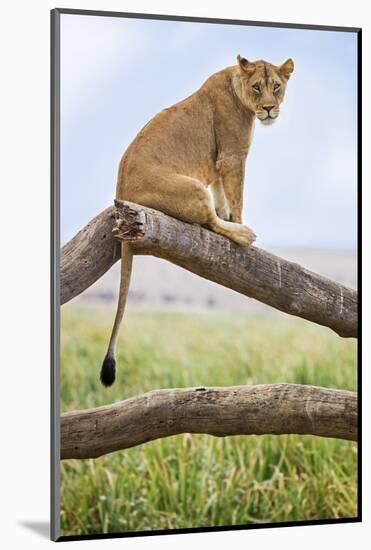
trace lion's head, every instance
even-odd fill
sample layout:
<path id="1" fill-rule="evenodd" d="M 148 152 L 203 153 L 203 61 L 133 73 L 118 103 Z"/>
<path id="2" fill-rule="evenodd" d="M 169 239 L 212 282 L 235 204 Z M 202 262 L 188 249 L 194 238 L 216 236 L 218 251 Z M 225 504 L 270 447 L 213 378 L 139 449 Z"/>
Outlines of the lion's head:
<path id="1" fill-rule="evenodd" d="M 285 94 L 287 83 L 294 69 L 294 62 L 290 58 L 281 65 L 277 66 L 262 60 L 251 62 L 239 55 L 237 57 L 239 71 L 236 76 L 238 80 L 236 90 L 243 104 L 249 109 L 254 112 L 259 120 L 266 125 L 273 123 L 277 118 L 279 114 L 279 107 L 283 100 Z"/>

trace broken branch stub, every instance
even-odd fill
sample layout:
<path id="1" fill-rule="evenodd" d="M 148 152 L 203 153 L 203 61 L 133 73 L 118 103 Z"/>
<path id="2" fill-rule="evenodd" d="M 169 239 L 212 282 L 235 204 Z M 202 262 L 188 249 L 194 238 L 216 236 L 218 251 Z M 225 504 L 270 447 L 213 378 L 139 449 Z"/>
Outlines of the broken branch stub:
<path id="1" fill-rule="evenodd" d="M 122 240 L 129 241 L 139 239 L 144 236 L 144 232 L 143 228 L 145 221 L 143 212 L 139 212 L 130 207 L 128 204 L 123 203 L 119 203 L 119 201 L 115 200 L 116 211 L 115 212 L 115 219 L 116 225 L 112 230 L 113 235 L 117 238 Z"/>

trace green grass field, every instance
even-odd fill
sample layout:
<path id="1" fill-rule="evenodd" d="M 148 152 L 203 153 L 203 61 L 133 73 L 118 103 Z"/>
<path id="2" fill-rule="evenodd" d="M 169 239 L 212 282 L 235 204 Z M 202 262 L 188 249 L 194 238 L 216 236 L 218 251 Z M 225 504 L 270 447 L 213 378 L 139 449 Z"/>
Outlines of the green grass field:
<path id="1" fill-rule="evenodd" d="M 96 459 L 63 461 L 61 469 L 61 526 L 63 535 L 217 526 L 242 524 L 353 517 L 357 515 L 357 449 L 355 443 L 307 436 L 239 436 L 223 438 L 186 434 L 163 439 Z M 218 386 L 284 382 L 316 385 L 356 390 L 356 344 L 354 340 L 342 339 L 327 329 L 283 315 L 250 317 L 237 314 L 128 311 L 119 344 L 117 380 L 112 388 L 104 389 L 99 382 L 99 372 L 115 313 L 107 308 L 90 308 L 71 304 L 63 307 L 61 329 L 61 403 L 63 412 L 106 404 L 158 388 L 182 387 L 203 385 Z"/>

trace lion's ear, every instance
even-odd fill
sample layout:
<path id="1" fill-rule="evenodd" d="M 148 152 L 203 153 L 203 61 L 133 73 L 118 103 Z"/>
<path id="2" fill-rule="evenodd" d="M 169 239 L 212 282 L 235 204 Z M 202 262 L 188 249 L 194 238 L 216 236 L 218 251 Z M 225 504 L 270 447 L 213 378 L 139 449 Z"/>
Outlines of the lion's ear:
<path id="1" fill-rule="evenodd" d="M 294 63 L 292 59 L 290 58 L 289 57 L 279 68 L 279 73 L 288 79 L 289 79 L 291 75 L 294 70 Z"/>
<path id="2" fill-rule="evenodd" d="M 246 73 L 251 74 L 255 71 L 256 66 L 255 63 L 249 62 L 246 58 L 242 57 L 238 54 L 237 57 L 237 61 L 239 66 L 242 71 Z"/>

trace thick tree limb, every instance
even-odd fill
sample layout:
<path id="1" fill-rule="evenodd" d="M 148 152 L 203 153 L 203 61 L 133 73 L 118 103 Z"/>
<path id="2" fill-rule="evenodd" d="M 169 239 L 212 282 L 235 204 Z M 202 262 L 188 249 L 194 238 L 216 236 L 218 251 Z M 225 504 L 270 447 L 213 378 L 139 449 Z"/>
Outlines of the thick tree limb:
<path id="1" fill-rule="evenodd" d="M 294 263 L 287 261 L 254 246 L 247 248 L 239 246 L 228 239 L 199 226 L 185 223 L 154 210 L 130 203 L 116 202 L 116 208 L 108 208 L 93 220 L 68 243 L 63 247 L 61 257 L 61 303 L 65 303 L 86 289 L 119 259 L 119 248 L 112 232 L 115 228 L 115 236 L 130 243 L 135 254 L 150 254 L 167 260 L 203 277 L 223 285 L 289 314 L 295 315 L 330 328 L 343 337 L 357 337 L 357 294 L 354 290 L 316 274 Z"/>
<path id="2" fill-rule="evenodd" d="M 112 232 L 115 225 L 115 207 L 109 207 L 102 212 L 92 220 L 67 243 L 61 248 L 60 275 L 60 300 L 62 305 L 81 293 L 90 286 L 110 269 L 114 263 L 120 259 L 120 247 Z"/>
<path id="3" fill-rule="evenodd" d="M 172 389 L 157 390 L 107 406 L 66 413 L 61 416 L 61 458 L 95 458 L 111 452 L 132 447 L 157 439 L 181 433 L 202 433 L 218 436 L 261 434 L 308 434 L 356 441 L 357 437 L 357 398 L 354 392 L 310 386 L 284 384 L 267 385 Z"/>

